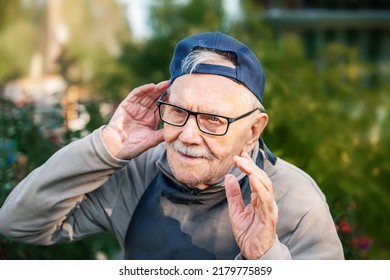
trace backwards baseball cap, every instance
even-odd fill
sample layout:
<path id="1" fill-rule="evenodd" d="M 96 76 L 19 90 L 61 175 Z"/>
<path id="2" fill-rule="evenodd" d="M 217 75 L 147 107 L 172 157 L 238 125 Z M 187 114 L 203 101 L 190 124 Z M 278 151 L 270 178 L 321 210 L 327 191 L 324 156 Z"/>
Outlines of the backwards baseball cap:
<path id="1" fill-rule="evenodd" d="M 220 32 L 207 32 L 193 35 L 183 39 L 176 45 L 170 66 L 170 72 L 171 76 L 170 83 L 172 84 L 176 78 L 186 74 L 190 74 L 188 69 L 182 69 L 182 61 L 193 51 L 197 49 L 203 49 L 233 53 L 236 58 L 236 63 L 235 68 L 216 64 L 199 64 L 192 73 L 207 74 L 213 74 L 227 77 L 245 86 L 263 103 L 263 95 L 265 84 L 265 76 L 261 65 L 257 57 L 248 47 L 238 40 Z M 260 136 L 259 142 L 261 147 L 264 151 L 267 158 L 272 164 L 276 164 L 276 158 L 267 147 Z"/>
<path id="2" fill-rule="evenodd" d="M 239 41 L 227 35 L 220 32 L 208 32 L 190 36 L 180 41 L 176 46 L 170 66 L 171 84 L 178 77 L 187 74 L 189 74 L 186 69 L 182 70 L 182 62 L 185 57 L 193 51 L 200 48 L 205 49 L 232 53 L 235 55 L 237 64 L 234 68 L 226 66 L 213 64 L 201 64 L 195 69 L 193 73 L 215 74 L 230 78 L 239 83 L 244 85 L 262 102 L 265 83 L 265 76 L 261 65 L 255 54 L 245 45 Z"/>

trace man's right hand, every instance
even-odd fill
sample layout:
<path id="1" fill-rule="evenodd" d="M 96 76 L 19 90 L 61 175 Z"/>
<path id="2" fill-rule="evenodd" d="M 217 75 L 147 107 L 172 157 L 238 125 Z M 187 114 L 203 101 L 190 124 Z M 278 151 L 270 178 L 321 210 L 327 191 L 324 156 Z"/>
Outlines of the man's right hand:
<path id="1" fill-rule="evenodd" d="M 121 102 L 107 126 L 102 131 L 103 140 L 106 146 L 112 155 L 121 159 L 130 159 L 135 157 L 152 147 L 163 141 L 163 130 L 156 130 L 159 120 L 158 109 L 156 105 L 156 101 L 161 94 L 167 89 L 170 81 L 164 81 L 157 84 L 148 84 L 138 87 L 131 91 L 127 97 Z"/>

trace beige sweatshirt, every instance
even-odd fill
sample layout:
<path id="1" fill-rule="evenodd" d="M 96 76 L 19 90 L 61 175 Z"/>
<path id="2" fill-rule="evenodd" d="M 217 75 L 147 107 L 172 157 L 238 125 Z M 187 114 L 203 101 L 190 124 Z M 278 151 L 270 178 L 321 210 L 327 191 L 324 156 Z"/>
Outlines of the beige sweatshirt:
<path id="1" fill-rule="evenodd" d="M 35 170 L 15 187 L 0 210 L 0 233 L 19 242 L 38 244 L 50 244 L 78 240 L 86 236 L 103 231 L 111 231 L 123 247 L 127 229 L 139 200 L 151 181 L 160 169 L 168 176 L 173 176 L 165 160 L 165 142 L 145 152 L 138 157 L 128 161 L 120 160 L 112 156 L 105 147 L 101 137 L 101 129 L 98 129 L 83 139 L 74 142 L 58 151 L 44 164 Z M 279 214 L 276 240 L 273 246 L 261 259 L 344 259 L 343 250 L 324 195 L 311 177 L 298 168 L 279 158 L 274 166 L 264 158 L 264 170 L 272 181 Z M 236 168 L 232 172 L 240 181 L 245 175 Z M 258 146 L 251 155 L 255 159 L 260 151 Z M 236 259 L 242 259 L 239 254 Z"/>

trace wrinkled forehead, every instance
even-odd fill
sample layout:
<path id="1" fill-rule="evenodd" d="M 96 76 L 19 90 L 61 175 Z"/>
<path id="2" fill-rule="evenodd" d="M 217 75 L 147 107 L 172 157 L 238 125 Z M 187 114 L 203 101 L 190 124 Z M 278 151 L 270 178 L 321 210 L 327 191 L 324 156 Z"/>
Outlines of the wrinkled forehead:
<path id="1" fill-rule="evenodd" d="M 194 106 L 198 108 L 200 107 L 208 111 L 217 111 L 221 108 L 230 112 L 234 112 L 237 108 L 240 112 L 241 108 L 251 108 L 251 99 L 249 96 L 253 94 L 244 86 L 237 83 L 226 77 L 217 75 L 207 74 L 187 74 L 178 78 L 170 85 L 164 98 L 165 102 L 172 102 L 177 105 L 189 108 Z"/>

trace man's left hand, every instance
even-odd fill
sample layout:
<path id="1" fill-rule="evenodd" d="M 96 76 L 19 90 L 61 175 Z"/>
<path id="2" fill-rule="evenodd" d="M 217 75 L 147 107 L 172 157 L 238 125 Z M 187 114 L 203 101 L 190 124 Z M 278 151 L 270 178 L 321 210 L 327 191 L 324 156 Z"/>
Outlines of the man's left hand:
<path id="1" fill-rule="evenodd" d="M 241 252 L 246 259 L 258 259 L 266 253 L 272 246 L 276 238 L 276 228 L 278 217 L 278 208 L 275 200 L 271 181 L 265 172 L 258 167 L 247 153 L 243 152 L 240 156 L 234 156 L 234 162 L 240 170 L 247 174 L 250 183 L 251 191 L 251 202 L 247 205 L 244 204 L 239 184 L 236 178 L 230 174 L 226 175 L 225 180 L 225 186 L 229 209 L 229 213 L 233 231 L 237 243 L 241 250 Z"/>

